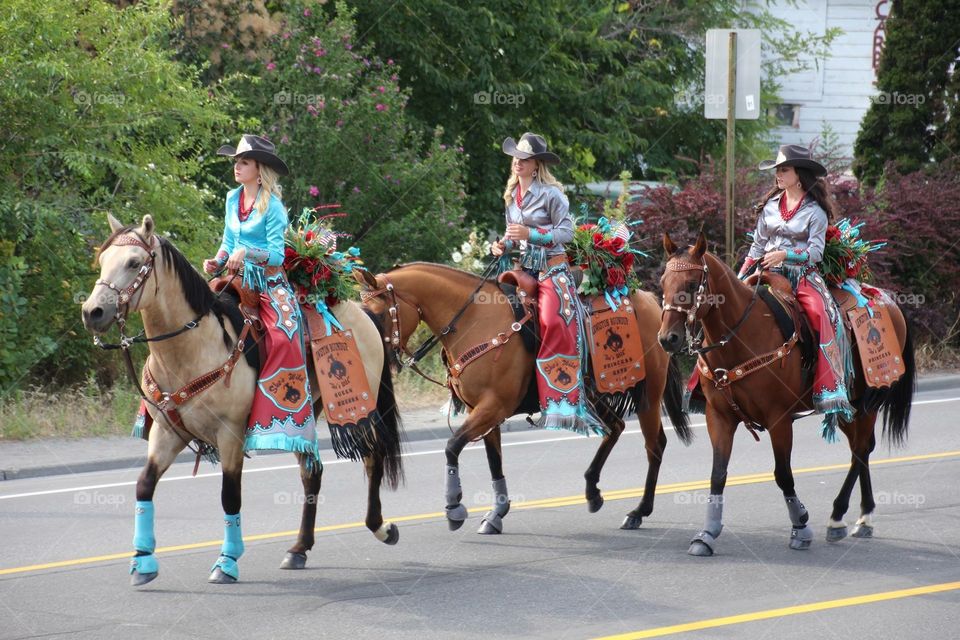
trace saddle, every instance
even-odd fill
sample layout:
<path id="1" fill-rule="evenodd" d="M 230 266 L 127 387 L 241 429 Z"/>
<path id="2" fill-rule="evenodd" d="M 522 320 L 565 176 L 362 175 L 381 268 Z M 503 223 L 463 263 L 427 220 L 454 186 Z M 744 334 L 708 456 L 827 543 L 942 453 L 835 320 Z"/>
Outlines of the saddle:
<path id="1" fill-rule="evenodd" d="M 243 317 L 251 322 L 251 334 L 253 343 L 258 345 L 259 363 L 259 371 L 263 370 L 267 359 L 266 344 L 262 339 L 264 335 L 263 325 L 259 313 L 259 294 L 255 291 L 242 287 L 242 279 L 237 276 L 221 276 L 211 280 L 208 285 L 215 295 L 222 298 L 225 294 L 235 300 Z"/>

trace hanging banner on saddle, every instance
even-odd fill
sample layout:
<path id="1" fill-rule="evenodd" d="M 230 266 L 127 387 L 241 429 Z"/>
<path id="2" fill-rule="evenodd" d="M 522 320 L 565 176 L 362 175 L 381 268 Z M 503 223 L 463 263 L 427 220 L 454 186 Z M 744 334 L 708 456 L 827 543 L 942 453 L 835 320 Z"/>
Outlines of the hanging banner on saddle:
<path id="1" fill-rule="evenodd" d="M 643 348 L 636 316 L 629 298 L 623 298 L 616 311 L 612 310 L 604 297 L 593 297 L 586 306 L 590 311 L 590 348 L 594 379 L 596 390 L 603 394 L 622 394 L 631 390 L 645 379 Z"/>
<path id="2" fill-rule="evenodd" d="M 331 436 L 332 447 L 337 457 L 358 460 L 378 451 L 384 451 L 385 442 L 381 432 L 385 427 L 376 407 L 376 399 L 371 392 L 361 356 L 352 331 L 348 329 L 343 331 L 333 330 L 328 337 L 324 319 L 314 310 L 305 305 L 303 310 L 310 328 L 310 347 L 318 388 L 315 390 L 322 402 L 323 410 Z"/>
<path id="3" fill-rule="evenodd" d="M 904 374 L 905 370 L 895 329 L 889 314 L 889 307 L 884 304 L 875 304 L 870 307 L 856 307 L 848 312 L 856 341 L 866 382 L 869 387 L 879 388 L 888 387 L 897 381 Z"/>

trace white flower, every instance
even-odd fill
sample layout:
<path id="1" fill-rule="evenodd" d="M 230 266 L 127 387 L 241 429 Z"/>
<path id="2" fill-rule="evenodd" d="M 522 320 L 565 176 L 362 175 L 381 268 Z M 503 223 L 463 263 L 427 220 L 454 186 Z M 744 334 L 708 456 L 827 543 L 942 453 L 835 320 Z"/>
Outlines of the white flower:
<path id="1" fill-rule="evenodd" d="M 470 253 L 472 248 L 472 246 L 470 242 L 464 242 L 461 246 L 461 251 L 465 254 Z"/>
<path id="2" fill-rule="evenodd" d="M 454 251 L 451 256 L 452 260 L 456 263 L 460 263 L 463 259 L 463 255 L 459 252 L 458 251 Z"/>
<path id="3" fill-rule="evenodd" d="M 483 262 L 479 259 L 475 258 L 473 262 L 473 268 L 476 269 L 481 269 L 483 266 Z"/>

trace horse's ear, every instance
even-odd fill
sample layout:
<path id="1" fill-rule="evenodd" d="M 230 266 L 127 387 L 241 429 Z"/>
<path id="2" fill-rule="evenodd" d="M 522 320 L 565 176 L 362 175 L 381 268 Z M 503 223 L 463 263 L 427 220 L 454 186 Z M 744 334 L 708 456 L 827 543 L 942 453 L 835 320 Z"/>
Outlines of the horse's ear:
<path id="1" fill-rule="evenodd" d="M 378 285 L 375 276 L 366 269 L 352 269 L 353 275 L 357 282 L 363 287 L 367 289 L 377 289 Z"/>
<path id="2" fill-rule="evenodd" d="M 149 243 L 150 239 L 154 233 L 155 225 L 153 218 L 150 214 L 146 214 L 143 218 L 139 232 L 143 239 Z"/>
<path id="3" fill-rule="evenodd" d="M 702 230 L 698 235 L 697 240 L 694 246 L 694 253 L 695 257 L 700 258 L 705 254 L 707 246 L 707 242 L 706 237 Z"/>
<path id="4" fill-rule="evenodd" d="M 120 230 L 124 225 L 117 220 L 111 213 L 107 213 L 107 217 L 111 232 L 116 232 Z"/>
<path id="5" fill-rule="evenodd" d="M 669 233 L 665 232 L 663 236 L 663 247 L 668 257 L 672 255 L 677 252 L 677 247 L 670 237 Z"/>

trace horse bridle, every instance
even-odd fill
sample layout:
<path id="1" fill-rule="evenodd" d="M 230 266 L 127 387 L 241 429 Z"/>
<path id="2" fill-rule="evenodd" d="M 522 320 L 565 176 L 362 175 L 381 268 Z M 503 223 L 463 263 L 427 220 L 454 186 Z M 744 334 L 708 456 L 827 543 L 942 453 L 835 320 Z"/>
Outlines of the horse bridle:
<path id="1" fill-rule="evenodd" d="M 395 359 L 399 364 L 404 365 L 402 355 L 413 356 L 402 342 L 402 333 L 399 309 L 399 303 L 402 301 L 413 307 L 417 312 L 419 321 L 422 321 L 422 311 L 420 307 L 397 293 L 394 286 L 383 273 L 378 276 L 384 280 L 385 286 L 378 289 L 361 292 L 361 301 L 364 305 L 371 300 L 389 294 L 389 305 L 387 310 L 390 317 L 391 325 L 388 335 L 384 336 L 384 343 L 391 346 Z"/>
<path id="2" fill-rule="evenodd" d="M 103 249 L 113 246 L 135 246 L 144 250 L 149 255 L 133 280 L 128 286 L 121 288 L 112 282 L 101 278 L 96 281 L 95 286 L 102 285 L 113 291 L 117 294 L 117 308 L 115 319 L 120 330 L 121 340 L 121 345 L 129 346 L 134 339 L 124 335 L 124 328 L 133 298 L 138 294 L 142 297 L 142 287 L 153 271 L 155 264 L 155 252 L 137 232 L 133 231 L 129 234 L 124 234 L 117 237 Z M 102 346 L 97 336 L 94 342 Z"/>
<path id="3" fill-rule="evenodd" d="M 670 271 L 679 272 L 698 270 L 702 272 L 701 280 L 696 292 L 693 303 L 687 308 L 667 303 L 664 295 L 662 299 L 662 309 L 661 316 L 668 311 L 676 311 L 687 315 L 685 323 L 687 329 L 688 351 L 691 355 L 703 355 L 711 351 L 722 347 L 735 337 L 737 332 L 749 315 L 758 297 L 762 279 L 758 278 L 751 300 L 741 317 L 731 330 L 724 335 L 716 342 L 707 346 L 703 346 L 704 335 L 702 326 L 695 338 L 693 329 L 700 307 L 708 300 L 709 268 L 705 257 L 701 257 L 701 264 L 695 264 L 681 260 L 670 260 L 665 267 Z M 716 306 L 715 302 L 710 306 Z"/>

